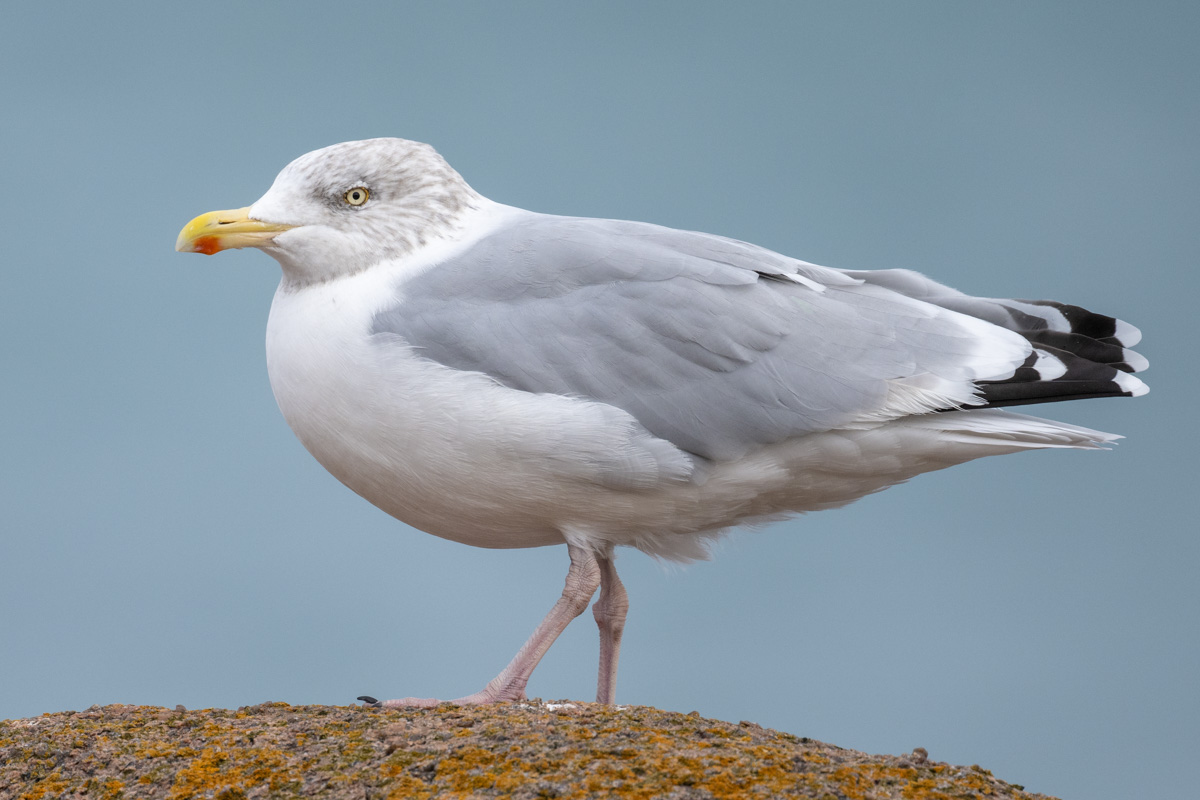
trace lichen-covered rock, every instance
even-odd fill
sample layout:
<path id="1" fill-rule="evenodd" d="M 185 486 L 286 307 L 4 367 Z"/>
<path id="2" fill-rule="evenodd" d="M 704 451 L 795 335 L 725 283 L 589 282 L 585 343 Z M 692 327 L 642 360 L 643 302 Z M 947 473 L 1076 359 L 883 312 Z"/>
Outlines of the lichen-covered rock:
<path id="1" fill-rule="evenodd" d="M 270 703 L 232 711 L 215 709 L 197 711 L 120 705 L 0 722 L 0 799 L 85 798 L 164 798 L 168 800 L 296 797 L 363 798 L 673 798 L 901 798 L 906 799 L 1043 798 L 998 780 L 981 767 L 957 767 L 929 760 L 921 749 L 906 757 L 872 756 L 742 722 L 738 725 L 645 707 L 612 707 L 581 703 L 546 704 L 533 702 L 484 707 L 389 710 Z"/>

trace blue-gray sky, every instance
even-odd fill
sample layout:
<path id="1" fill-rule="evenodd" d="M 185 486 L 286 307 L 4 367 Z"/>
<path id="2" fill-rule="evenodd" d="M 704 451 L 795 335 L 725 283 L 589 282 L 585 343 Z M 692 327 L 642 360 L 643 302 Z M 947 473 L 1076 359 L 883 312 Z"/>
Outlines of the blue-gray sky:
<path id="1" fill-rule="evenodd" d="M 256 251 L 185 257 L 171 250 L 178 229 L 197 212 L 249 205 L 292 157 L 341 140 L 394 135 L 431 142 L 486 196 L 544 212 L 640 219 L 747 239 L 813 262 L 848 268 L 910 267 L 976 295 L 1062 299 L 1120 316 L 1144 328 L 1152 394 L 1137 400 L 1083 401 L 1040 408 L 1045 415 L 1128 435 L 1112 453 L 1046 452 L 996 458 L 923 477 L 852 506 L 733 536 L 709 563 L 666 569 L 633 551 L 618 560 L 632 599 L 618 699 L 769 726 L 867 751 L 904 752 L 924 745 L 935 759 L 984 765 L 1033 790 L 1072 797 L 1184 796 L 1200 741 L 1200 557 L 1195 426 L 1200 177 L 1200 13 L 1194 3 L 600 3 L 208 3 L 179 10 L 167 4 L 7 4 L 0 36 L 5 290 L 0 295 L 3 437 L 0 448 L 0 719 L 115 702 L 229 707 L 269 700 L 346 704 L 359 694 L 455 696 L 478 689 L 506 662 L 559 593 L 567 562 L 563 549 L 483 552 L 409 530 L 339 485 L 300 447 L 277 412 L 265 374 L 262 335 L 279 268 Z M 589 699 L 594 689 L 597 635 L 586 616 L 571 626 L 532 679 L 531 696 Z"/>

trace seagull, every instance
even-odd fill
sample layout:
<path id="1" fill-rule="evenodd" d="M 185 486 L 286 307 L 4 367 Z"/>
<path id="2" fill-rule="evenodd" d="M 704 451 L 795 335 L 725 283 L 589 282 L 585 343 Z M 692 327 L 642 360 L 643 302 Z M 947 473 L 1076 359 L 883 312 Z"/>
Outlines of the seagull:
<path id="1" fill-rule="evenodd" d="M 999 407 L 1085 398 L 1142 395 L 1149 390 L 1134 374 L 1149 363 L 1131 348 L 1141 333 L 1129 323 L 1059 302 L 972 297 L 905 269 L 866 271 L 826 268 L 730 238 L 640 222 L 547 215 L 500 204 L 479 195 L 431 146 L 396 137 L 340 143 L 303 155 L 287 166 L 251 207 L 199 215 L 181 230 L 175 249 L 206 254 L 250 246 L 271 255 L 283 269 L 265 333 L 270 383 L 283 417 L 309 452 L 343 484 L 390 515 L 427 533 L 479 548 L 525 548 L 566 544 L 570 563 L 561 596 L 509 664 L 480 691 L 449 702 L 464 705 L 523 700 L 533 670 L 561 632 L 591 601 L 600 639 L 596 702 L 613 704 L 628 598 L 614 565 L 614 548 L 627 545 L 664 560 L 703 559 L 716 538 L 733 527 L 846 504 L 924 473 L 983 457 L 1043 448 L 1100 448 L 1120 436 L 1006 411 Z M 384 702 L 363 695 L 368 706 L 435 706 L 437 699 L 409 697 Z"/>

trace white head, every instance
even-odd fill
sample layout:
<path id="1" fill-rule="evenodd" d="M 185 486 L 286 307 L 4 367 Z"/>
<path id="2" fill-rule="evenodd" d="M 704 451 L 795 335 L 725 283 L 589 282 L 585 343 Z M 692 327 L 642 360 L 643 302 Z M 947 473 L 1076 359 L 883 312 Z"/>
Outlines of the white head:
<path id="1" fill-rule="evenodd" d="M 203 214 L 184 227 L 176 244 L 176 250 L 212 254 L 225 249 L 252 247 L 263 249 L 280 263 L 289 281 L 306 284 L 356 273 L 382 261 L 402 257 L 431 240 L 454 232 L 461 217 L 482 200 L 431 146 L 403 139 L 381 138 L 339 144 L 308 153 L 281 170 L 270 189 L 249 208 Z"/>

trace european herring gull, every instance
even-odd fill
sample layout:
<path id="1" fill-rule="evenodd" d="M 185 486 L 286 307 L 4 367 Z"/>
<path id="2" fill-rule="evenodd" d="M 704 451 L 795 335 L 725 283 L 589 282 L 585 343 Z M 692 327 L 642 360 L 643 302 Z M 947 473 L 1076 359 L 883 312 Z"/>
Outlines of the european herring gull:
<path id="1" fill-rule="evenodd" d="M 566 544 L 571 562 L 561 597 L 507 667 L 482 690 L 452 702 L 466 704 L 519 700 L 541 656 L 600 589 L 593 611 L 601 634 L 597 702 L 612 703 L 628 597 L 614 569 L 614 548 L 623 544 L 668 560 L 700 559 L 714 539 L 732 526 L 840 506 L 923 473 L 987 456 L 1041 448 L 1096 448 L 1119 436 L 996 409 L 1001 406 L 1147 392 L 1133 374 L 1148 363 L 1130 348 L 1141 334 L 1125 322 L 1057 302 L 974 298 L 907 270 L 855 271 L 821 267 L 734 239 L 637 222 L 545 215 L 496 203 L 479 195 L 428 145 L 400 139 L 375 139 L 330 146 L 293 160 L 252 207 L 200 215 L 182 230 L 176 250 L 210 254 L 230 248 L 258 247 L 281 263 L 283 275 L 271 308 L 266 337 L 269 378 L 281 412 L 302 443 L 327 470 L 362 497 L 409 525 L 456 542 L 492 549 Z M 403 698 L 383 706 L 433 705 L 433 698 Z"/>

